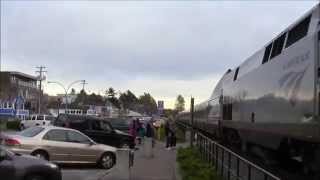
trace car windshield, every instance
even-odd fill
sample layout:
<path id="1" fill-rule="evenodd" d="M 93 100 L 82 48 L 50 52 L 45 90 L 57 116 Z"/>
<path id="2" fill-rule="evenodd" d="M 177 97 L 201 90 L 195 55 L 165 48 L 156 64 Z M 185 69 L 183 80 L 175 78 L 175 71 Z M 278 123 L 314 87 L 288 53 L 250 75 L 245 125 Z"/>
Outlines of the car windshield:
<path id="1" fill-rule="evenodd" d="M 35 136 L 44 130 L 44 128 L 42 127 L 33 127 L 26 129 L 20 132 L 19 135 L 26 137 L 33 137 Z"/>
<path id="2" fill-rule="evenodd" d="M 53 122 L 55 119 L 53 116 L 46 116 L 46 120 L 49 121 Z"/>

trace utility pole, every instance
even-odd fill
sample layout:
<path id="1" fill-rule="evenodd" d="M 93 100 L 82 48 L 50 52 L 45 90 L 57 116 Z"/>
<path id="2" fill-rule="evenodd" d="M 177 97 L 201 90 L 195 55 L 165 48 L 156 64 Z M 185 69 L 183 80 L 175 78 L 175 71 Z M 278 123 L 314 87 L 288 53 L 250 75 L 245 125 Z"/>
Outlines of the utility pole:
<path id="1" fill-rule="evenodd" d="M 83 80 L 81 83 L 83 88 L 82 89 L 84 92 L 85 85 L 89 83 L 86 83 L 86 80 Z"/>
<path id="2" fill-rule="evenodd" d="M 194 99 L 192 96 L 191 98 L 190 112 L 191 118 L 190 116 L 191 124 L 191 135 L 190 146 L 193 147 L 194 143 L 194 135 L 195 137 L 194 130 Z"/>
<path id="3" fill-rule="evenodd" d="M 35 67 L 40 70 L 36 71 L 36 73 L 39 73 L 39 80 L 38 78 L 39 84 L 39 90 L 38 105 L 38 114 L 41 114 L 41 107 L 42 93 L 43 95 L 42 90 L 42 85 L 43 77 L 43 73 L 48 72 L 43 70 L 47 67 L 43 66 L 38 66 L 40 67 Z"/>

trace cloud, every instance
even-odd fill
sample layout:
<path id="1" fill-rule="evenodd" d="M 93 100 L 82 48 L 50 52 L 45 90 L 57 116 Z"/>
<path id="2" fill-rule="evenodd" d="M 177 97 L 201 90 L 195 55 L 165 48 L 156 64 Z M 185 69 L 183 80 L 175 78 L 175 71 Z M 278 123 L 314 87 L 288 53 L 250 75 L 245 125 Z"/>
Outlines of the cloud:
<path id="1" fill-rule="evenodd" d="M 102 89 L 106 87 L 127 85 L 127 89 L 135 88 L 139 93 L 142 88 L 136 88 L 133 82 L 137 81 L 141 82 L 153 79 L 161 85 L 156 88 L 155 92 L 167 89 L 173 85 L 176 94 L 184 90 L 185 86 L 177 87 L 182 84 L 170 83 L 185 81 L 197 85 L 205 79 L 216 78 L 220 76 L 229 68 L 233 68 L 263 46 L 286 27 L 308 10 L 317 2 L 217 2 L 109 2 L 97 1 L 93 2 L 81 1 L 48 1 L 44 2 L 32 1 L 3 1 L 2 5 L 1 40 L 1 58 L 5 70 L 22 70 L 33 75 L 35 66 L 44 65 L 48 67 L 48 78 L 66 83 L 78 79 L 84 79 L 88 80 L 90 88 Z M 209 95 L 213 88 L 206 89 Z"/>

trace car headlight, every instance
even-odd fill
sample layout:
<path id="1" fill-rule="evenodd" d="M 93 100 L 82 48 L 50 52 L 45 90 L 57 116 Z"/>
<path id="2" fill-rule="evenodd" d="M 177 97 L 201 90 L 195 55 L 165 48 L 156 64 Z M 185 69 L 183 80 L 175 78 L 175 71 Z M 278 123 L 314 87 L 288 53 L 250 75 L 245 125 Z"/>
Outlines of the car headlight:
<path id="1" fill-rule="evenodd" d="M 57 165 L 52 163 L 51 163 L 46 164 L 51 168 L 54 169 L 58 169 L 58 166 Z"/>

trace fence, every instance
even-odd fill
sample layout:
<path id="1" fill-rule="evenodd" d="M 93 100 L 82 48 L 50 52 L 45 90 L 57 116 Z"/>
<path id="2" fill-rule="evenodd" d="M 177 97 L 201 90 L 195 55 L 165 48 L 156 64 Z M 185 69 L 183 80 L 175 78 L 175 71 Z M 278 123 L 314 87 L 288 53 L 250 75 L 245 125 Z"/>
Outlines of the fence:
<path id="1" fill-rule="evenodd" d="M 196 146 L 199 150 L 201 154 L 201 157 L 215 167 L 217 171 L 224 179 L 229 180 L 281 180 L 280 178 L 267 171 L 233 152 L 229 149 L 223 146 L 200 133 L 196 132 L 195 135 Z"/>

